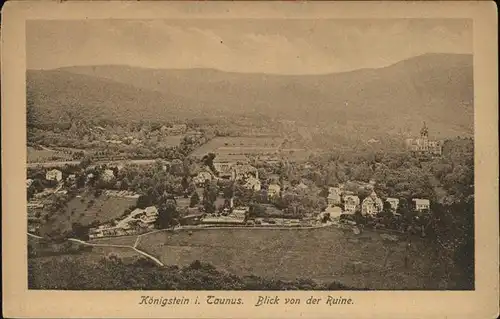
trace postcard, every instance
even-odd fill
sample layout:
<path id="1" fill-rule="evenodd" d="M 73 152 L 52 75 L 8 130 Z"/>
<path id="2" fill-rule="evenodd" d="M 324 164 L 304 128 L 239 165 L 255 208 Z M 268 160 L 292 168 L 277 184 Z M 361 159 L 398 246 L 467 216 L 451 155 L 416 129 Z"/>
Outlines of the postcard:
<path id="1" fill-rule="evenodd" d="M 461 1 L 457 2 L 152 2 L 13 1 L 5 3 L 2 13 L 2 144 L 3 278 L 4 316 L 26 318 L 374 318 L 497 318 L 499 301 L 497 20 L 494 2 Z"/>

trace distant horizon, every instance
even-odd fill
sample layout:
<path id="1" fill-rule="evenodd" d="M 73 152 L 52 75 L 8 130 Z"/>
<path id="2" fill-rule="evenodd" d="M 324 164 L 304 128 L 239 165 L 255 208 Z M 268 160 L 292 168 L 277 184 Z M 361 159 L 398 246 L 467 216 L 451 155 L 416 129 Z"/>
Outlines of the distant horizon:
<path id="1" fill-rule="evenodd" d="M 293 74 L 289 73 L 285 74 L 280 73 L 258 72 L 245 72 L 231 71 L 210 67 L 177 68 L 155 67 L 148 67 L 136 65 L 124 64 L 94 64 L 70 65 L 51 68 L 27 68 L 26 71 L 53 71 L 71 68 L 81 68 L 104 67 L 125 67 L 138 69 L 155 70 L 185 71 L 203 70 L 207 70 L 226 73 L 247 74 L 260 75 L 258 74 L 266 75 L 289 76 L 316 76 L 354 72 L 364 70 L 374 70 L 387 68 L 402 62 L 425 56 L 436 55 L 434 56 L 443 55 L 466 56 L 474 57 L 472 53 L 458 53 L 436 52 L 428 52 L 397 61 L 384 66 L 376 67 L 368 67 L 360 68 L 344 71 L 320 73 L 301 73 Z"/>

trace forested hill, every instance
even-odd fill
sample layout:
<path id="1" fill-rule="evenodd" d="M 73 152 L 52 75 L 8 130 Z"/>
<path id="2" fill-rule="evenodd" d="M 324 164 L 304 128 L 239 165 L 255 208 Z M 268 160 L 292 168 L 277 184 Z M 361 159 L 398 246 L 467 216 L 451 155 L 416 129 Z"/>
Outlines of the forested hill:
<path id="1" fill-rule="evenodd" d="M 68 121 L 71 116 L 126 121 L 141 119 L 150 120 L 164 120 L 181 119 L 204 116 L 229 118 L 252 115 L 258 120 L 259 116 L 318 124 L 328 127 L 339 127 L 346 131 L 369 136 L 381 132 L 397 133 L 403 130 L 417 131 L 425 120 L 433 129 L 433 133 L 441 137 L 472 134 L 473 130 L 473 75 L 471 55 L 442 54 L 425 54 L 379 69 L 363 69 L 350 72 L 319 75 L 281 75 L 233 73 L 207 69 L 174 70 L 166 69 L 147 69 L 124 66 L 97 66 L 71 67 L 53 70 L 27 70 L 28 103 L 34 106 L 39 121 L 46 123 Z"/>

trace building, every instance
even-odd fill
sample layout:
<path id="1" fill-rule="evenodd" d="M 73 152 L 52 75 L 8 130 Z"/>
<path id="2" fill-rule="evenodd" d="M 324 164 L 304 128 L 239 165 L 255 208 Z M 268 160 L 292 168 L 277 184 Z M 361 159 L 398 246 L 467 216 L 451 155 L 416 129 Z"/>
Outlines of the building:
<path id="1" fill-rule="evenodd" d="M 363 215 L 375 215 L 379 213 L 383 210 L 383 201 L 379 198 L 378 197 L 375 192 L 372 192 L 371 195 L 365 198 L 362 203 L 361 211 Z"/>
<path id="2" fill-rule="evenodd" d="M 238 207 L 233 209 L 232 213 L 226 216 L 222 215 L 211 215 L 203 217 L 201 221 L 206 224 L 245 224 L 246 217 L 249 211 L 249 207 L 244 207 Z"/>
<path id="3" fill-rule="evenodd" d="M 46 174 L 46 179 L 52 181 L 56 181 L 58 182 L 62 180 L 62 172 L 56 169 L 55 169 L 48 171 Z"/>
<path id="4" fill-rule="evenodd" d="M 387 198 L 386 200 L 391 206 L 393 213 L 397 212 L 397 211 L 399 204 L 399 199 L 395 198 Z"/>
<path id="5" fill-rule="evenodd" d="M 204 185 L 206 181 L 211 181 L 212 179 L 212 175 L 207 171 L 200 171 L 193 179 L 194 183 L 199 186 L 202 185 Z"/>
<path id="6" fill-rule="evenodd" d="M 246 164 L 237 164 L 239 165 L 234 165 L 232 168 L 232 180 L 241 180 L 246 178 L 253 177 L 257 179 L 259 178 L 258 170 L 254 167 L 250 165 Z"/>
<path id="7" fill-rule="evenodd" d="M 154 223 L 157 219 L 159 214 L 157 209 L 155 206 L 151 206 L 144 209 L 144 214 L 141 218 L 142 222 L 149 224 Z"/>
<path id="8" fill-rule="evenodd" d="M 358 196 L 352 195 L 346 195 L 344 198 L 344 211 L 347 213 L 351 213 L 351 214 L 355 213 L 360 204 L 360 200 Z"/>
<path id="9" fill-rule="evenodd" d="M 214 160 L 214 167 L 218 174 L 218 177 L 223 179 L 227 179 L 229 180 L 233 178 L 233 171 L 232 169 L 235 164 L 236 166 L 236 164 L 232 162 L 220 161 L 215 162 Z"/>
<path id="10" fill-rule="evenodd" d="M 261 184 L 260 180 L 254 177 L 250 177 L 248 178 L 247 178 L 243 186 L 248 189 L 250 189 L 254 191 L 260 191 L 261 189 Z"/>
<path id="11" fill-rule="evenodd" d="M 280 196 L 281 188 L 278 184 L 272 183 L 274 184 L 270 184 L 268 187 L 267 193 L 269 198 L 279 197 Z"/>
<path id="12" fill-rule="evenodd" d="M 413 201 L 415 210 L 420 212 L 426 210 L 430 210 L 430 201 L 427 199 L 421 199 L 415 198 L 411 201 Z"/>
<path id="13" fill-rule="evenodd" d="M 341 200 L 342 190 L 338 187 L 330 187 L 329 189 L 329 193 L 327 197 L 327 201 L 328 205 L 339 205 L 341 204 Z"/>
<path id="14" fill-rule="evenodd" d="M 101 175 L 101 179 L 105 182 L 109 182 L 111 181 L 115 178 L 113 170 L 109 169 L 105 169 L 102 173 Z"/>
<path id="15" fill-rule="evenodd" d="M 295 188 L 295 189 L 304 191 L 308 189 L 309 188 L 302 180 Z"/>
<path id="16" fill-rule="evenodd" d="M 411 138 L 406 140 L 406 146 L 413 154 L 418 155 L 427 155 L 440 156 L 442 153 L 442 141 L 432 140 L 429 139 L 428 129 L 424 121 L 423 127 L 420 132 L 420 138 L 412 139 Z"/>
<path id="17" fill-rule="evenodd" d="M 245 219 L 247 215 L 249 212 L 249 207 L 245 206 L 241 206 L 243 207 L 238 207 L 234 208 L 231 214 L 231 216 L 232 216 L 239 219 Z"/>

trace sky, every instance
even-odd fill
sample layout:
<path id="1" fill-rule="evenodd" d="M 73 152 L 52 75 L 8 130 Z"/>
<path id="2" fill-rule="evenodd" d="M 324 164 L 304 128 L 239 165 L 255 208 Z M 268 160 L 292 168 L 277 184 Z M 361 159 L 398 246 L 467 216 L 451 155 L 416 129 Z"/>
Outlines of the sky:
<path id="1" fill-rule="evenodd" d="M 28 69 L 51 69 L 65 66 L 118 64 L 151 68 L 210 68 L 225 71 L 248 73 L 297 74 L 315 74 L 341 72 L 357 69 L 383 67 L 411 57 L 427 53 L 472 53 L 472 21 L 463 19 L 365 19 L 361 20 L 343 19 L 248 19 L 228 20 L 220 19 L 148 20 L 33 20 L 26 23 L 26 56 Z"/>

